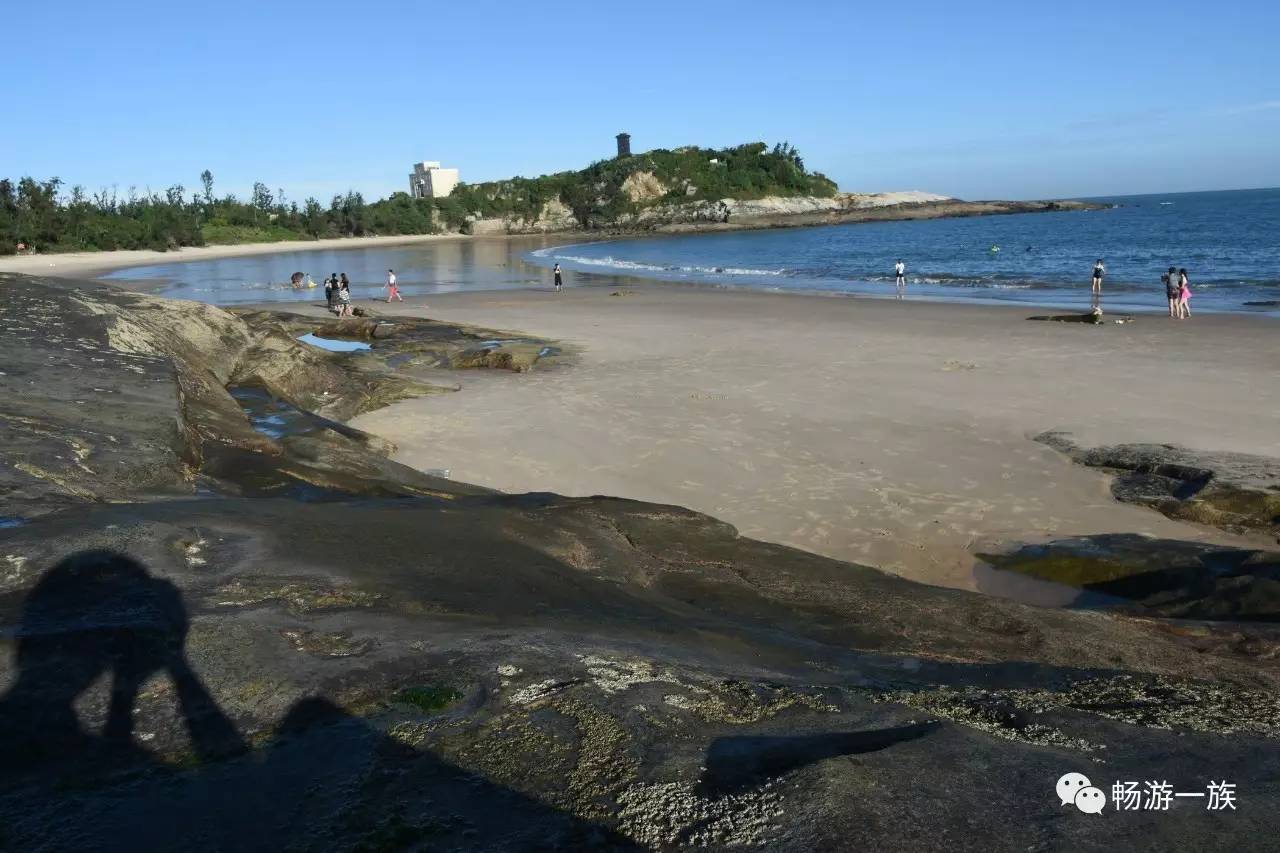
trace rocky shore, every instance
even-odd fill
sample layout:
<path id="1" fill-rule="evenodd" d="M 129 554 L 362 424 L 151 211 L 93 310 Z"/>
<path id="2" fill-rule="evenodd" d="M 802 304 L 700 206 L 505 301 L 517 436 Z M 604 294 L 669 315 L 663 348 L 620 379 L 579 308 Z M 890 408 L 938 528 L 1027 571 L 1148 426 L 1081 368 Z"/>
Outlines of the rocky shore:
<path id="1" fill-rule="evenodd" d="M 342 422 L 395 400 L 452 392 L 451 371 L 573 369 L 573 348 L 561 342 L 434 320 L 369 316 L 343 321 L 218 308 L 127 293 L 99 284 L 0 274 L 0 300 L 21 307 L 0 339 L 0 615 L 6 652 L 0 683 L 0 846 L 17 850 L 326 850 L 839 849 L 954 850 L 1269 849 L 1280 804 L 1280 637 L 1264 618 L 1188 622 L 1120 611 L 1043 609 L 913 582 L 866 567 L 744 537 L 729 525 L 691 510 L 618 498 L 498 493 L 391 462 L 392 445 Z M 1084 815 L 1053 795 L 1057 778 L 1080 771 L 1109 793 L 1113 781 L 1162 778 L 1187 791 L 1223 778 L 1238 786 L 1238 809 L 1218 814 L 1197 807 Z M 372 344 L 366 351 L 334 354 L 298 341 L 303 332 Z"/>
<path id="2" fill-rule="evenodd" d="M 640 208 L 638 212 L 595 223 L 586 233 L 602 230 L 624 233 L 636 232 L 679 233 L 828 225 L 868 221 L 931 219 L 1055 211 L 1079 211 L 1101 209 L 1105 205 L 1075 201 L 966 201 L 924 192 L 902 192 L 894 193 L 839 193 L 830 197 L 772 197 L 748 200 L 728 199 L 682 203 L 664 203 Z M 582 226 L 567 206 L 554 201 L 546 204 L 537 219 L 508 218 L 476 219 L 467 226 L 470 233 L 479 235 L 557 233 L 583 231 Z M 632 200 L 646 200 L 644 183 L 637 183 Z"/>

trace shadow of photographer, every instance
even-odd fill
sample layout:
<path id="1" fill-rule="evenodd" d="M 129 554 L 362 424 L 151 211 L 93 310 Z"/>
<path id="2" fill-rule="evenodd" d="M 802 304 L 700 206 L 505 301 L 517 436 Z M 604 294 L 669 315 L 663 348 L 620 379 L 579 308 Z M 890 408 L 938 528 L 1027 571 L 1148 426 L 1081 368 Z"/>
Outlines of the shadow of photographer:
<path id="1" fill-rule="evenodd" d="M 66 557 L 42 576 L 26 598 L 16 638 L 17 679 L 0 701 L 0 761 L 12 770 L 65 758 L 83 759 L 107 751 L 116 759 L 151 757 L 135 743 L 133 709 L 143 684 L 158 673 L 169 676 L 197 759 L 206 760 L 242 751 L 247 746 L 195 674 L 185 656 L 184 646 L 189 625 L 181 594 L 172 583 L 152 576 L 137 560 L 113 551 L 89 550 Z M 111 678 L 105 722 L 97 733 L 82 728 L 74 701 L 105 676 Z"/>
<path id="2" fill-rule="evenodd" d="M 426 840 L 484 849 L 549 849 L 631 850 L 640 848 L 617 832 L 455 766 L 432 753 L 400 742 L 320 696 L 296 701 L 262 747 L 251 750 L 194 672 L 184 650 L 190 622 L 179 589 L 125 554 L 95 549 L 68 556 L 42 576 L 25 599 L 16 636 L 17 676 L 0 705 L 0 849 L 76 849 L 88 840 L 99 850 L 324 850 L 351 842 L 389 849 Z M 158 675 L 170 679 L 195 759 L 189 767 L 170 766 L 135 741 L 134 707 L 145 684 Z M 105 679 L 106 695 L 98 693 L 101 726 L 83 726 L 84 694 L 97 691 Z"/>

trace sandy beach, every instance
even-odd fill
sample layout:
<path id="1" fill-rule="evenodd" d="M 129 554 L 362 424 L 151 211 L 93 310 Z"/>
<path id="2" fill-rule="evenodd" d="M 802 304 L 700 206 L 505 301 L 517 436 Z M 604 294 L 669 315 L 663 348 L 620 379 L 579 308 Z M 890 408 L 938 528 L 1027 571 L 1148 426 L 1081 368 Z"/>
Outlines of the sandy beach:
<path id="1" fill-rule="evenodd" d="M 186 247 L 172 251 L 138 250 L 124 250 L 104 252 L 77 252 L 25 255 L 0 255 L 0 272 L 7 272 L 65 277 L 93 277 L 115 270 L 137 266 L 280 253 L 294 251 L 310 251 L 330 249 L 361 249 L 452 240 L 470 240 L 465 235 L 445 234 L 441 235 L 409 235 L 351 238 L 334 238 L 315 240 Z"/>
<path id="2" fill-rule="evenodd" d="M 1175 443 L 1201 449 L 1280 455 L 1280 390 L 1273 320 L 1211 315 L 1180 324 L 1151 314 L 1126 325 L 1091 326 L 1026 321 L 1027 309 L 709 290 L 636 283 L 625 287 L 443 295 L 386 309 L 558 338 L 577 353 L 562 366 L 522 375 L 467 374 L 459 393 L 400 403 L 356 419 L 355 425 L 391 439 L 399 446 L 398 459 L 418 468 L 449 468 L 455 479 L 515 492 L 544 490 L 574 495 L 610 494 L 687 506 L 726 519 L 748 535 L 875 566 L 930 583 L 974 588 L 974 553 L 990 547 L 1065 536 L 1117 532 L 1241 544 L 1231 536 L 1113 501 L 1105 475 L 1078 466 L 1031 438 L 1046 429 L 1068 430 L 1084 445 L 1135 442 Z"/>
<path id="3" fill-rule="evenodd" d="M 357 301 L 388 314 L 404 313 L 508 330 L 561 341 L 568 354 L 526 375 L 464 373 L 460 393 L 404 402 L 358 418 L 353 425 L 395 441 L 398 460 L 420 469 L 449 469 L 454 479 L 511 492 L 550 491 L 571 495 L 615 495 L 689 507 L 731 522 L 746 535 L 871 565 L 929 583 L 994 591 L 973 554 L 1030 541 L 1113 532 L 1253 545 L 1212 528 L 1172 521 L 1152 511 L 1114 501 L 1105 475 L 1081 467 L 1031 438 L 1047 430 L 1066 430 L 1085 446 L 1133 442 L 1175 443 L 1198 449 L 1280 455 L 1280 388 L 1274 319 L 1202 314 L 1183 324 L 1150 313 L 1129 324 L 1102 327 L 1026 321 L 1042 309 L 729 290 L 596 276 L 587 287 L 438 294 L 390 306 L 357 293 Z M 473 238 L 426 236 L 208 247 L 171 252 L 85 253 L 0 259 L 0 269 L 82 277 L 139 264 L 257 255 L 294 249 L 359 248 Z M 288 309 L 324 315 L 319 306 L 294 303 Z M 1054 604 L 1054 590 L 1024 592 Z"/>

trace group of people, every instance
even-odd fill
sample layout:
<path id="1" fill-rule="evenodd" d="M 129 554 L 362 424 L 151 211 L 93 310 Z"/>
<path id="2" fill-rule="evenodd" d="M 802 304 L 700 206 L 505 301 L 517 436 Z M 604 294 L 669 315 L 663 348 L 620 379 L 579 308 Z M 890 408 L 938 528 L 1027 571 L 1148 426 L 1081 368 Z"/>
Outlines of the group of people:
<path id="1" fill-rule="evenodd" d="M 1170 266 L 1166 274 L 1161 275 L 1161 281 L 1165 287 L 1169 308 L 1169 317 L 1177 319 L 1185 319 L 1190 317 L 1189 301 L 1191 297 L 1187 269 Z M 1098 305 L 1106 270 L 1104 259 L 1098 258 L 1092 268 L 1092 291 L 1094 298 L 1095 314 L 1098 310 Z M 901 298 L 906 285 L 904 260 L 898 259 L 894 266 L 894 278 L 899 298 Z"/>
<path id="2" fill-rule="evenodd" d="M 1189 286 L 1189 277 L 1186 269 L 1170 266 L 1167 272 L 1161 275 L 1161 282 L 1164 286 L 1169 310 L 1169 317 L 1177 319 L 1185 319 L 1190 317 L 1189 301 L 1192 295 Z M 1099 258 L 1095 263 L 1092 274 L 1092 291 L 1096 300 L 1101 294 L 1103 280 L 1106 270 L 1103 259 Z"/>
<path id="3" fill-rule="evenodd" d="M 335 272 L 325 279 L 323 283 L 327 309 L 341 317 L 352 316 L 352 301 L 349 278 L 345 272 L 340 274 Z M 386 282 L 382 288 L 388 291 L 387 302 L 395 300 L 403 301 L 394 270 L 388 269 Z M 298 288 L 301 274 L 296 272 L 294 286 Z M 309 281 L 309 287 L 315 284 Z"/>
<path id="4" fill-rule="evenodd" d="M 1165 286 L 1169 309 L 1169 317 L 1177 319 L 1185 319 L 1190 317 L 1189 302 L 1191 295 L 1187 270 L 1183 268 L 1177 269 L 1171 265 L 1166 272 L 1160 279 Z"/>
<path id="5" fill-rule="evenodd" d="M 327 308 L 341 317 L 351 316 L 352 309 L 349 278 L 346 273 L 333 273 L 323 281 Z"/>

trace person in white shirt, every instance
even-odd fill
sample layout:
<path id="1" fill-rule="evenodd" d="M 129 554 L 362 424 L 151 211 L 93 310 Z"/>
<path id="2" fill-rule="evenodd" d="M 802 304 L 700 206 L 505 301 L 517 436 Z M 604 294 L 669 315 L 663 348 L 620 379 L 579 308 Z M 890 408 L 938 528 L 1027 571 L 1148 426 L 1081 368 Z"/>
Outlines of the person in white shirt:
<path id="1" fill-rule="evenodd" d="M 388 269 L 387 274 L 387 282 L 385 287 L 388 291 L 387 303 L 389 303 L 394 299 L 404 301 L 398 290 L 396 275 L 392 269 Z"/>
<path id="2" fill-rule="evenodd" d="M 900 288 L 905 287 L 905 264 L 900 258 L 895 265 L 895 285 Z"/>

